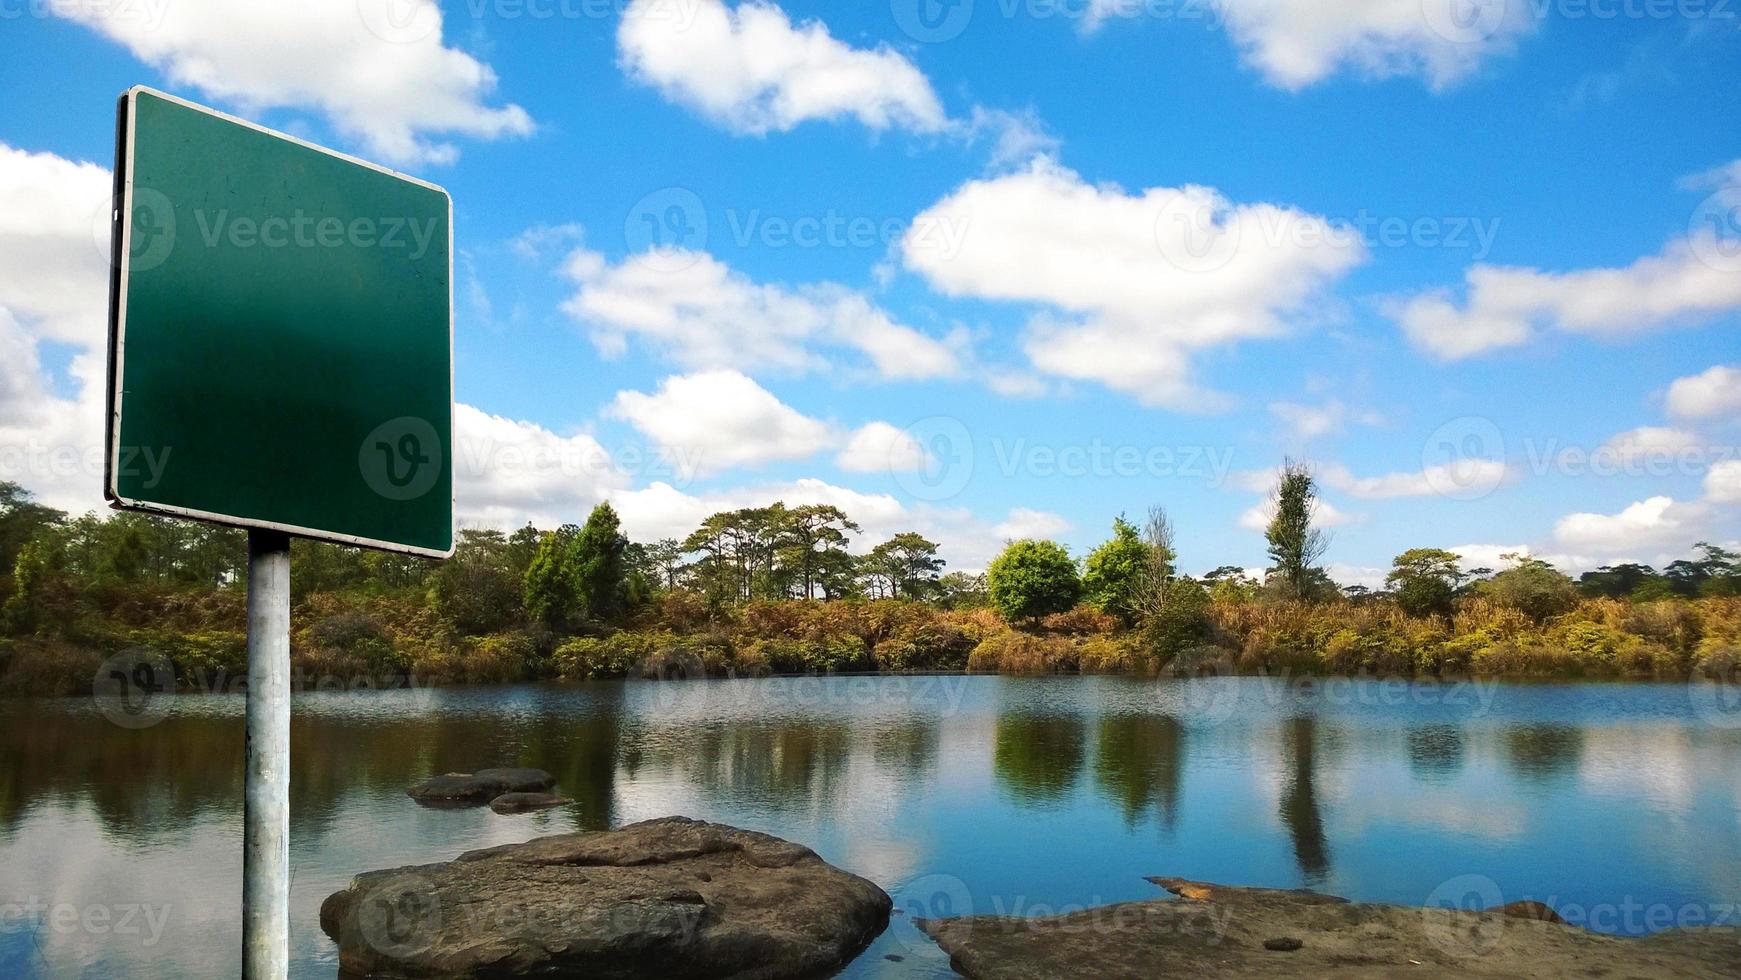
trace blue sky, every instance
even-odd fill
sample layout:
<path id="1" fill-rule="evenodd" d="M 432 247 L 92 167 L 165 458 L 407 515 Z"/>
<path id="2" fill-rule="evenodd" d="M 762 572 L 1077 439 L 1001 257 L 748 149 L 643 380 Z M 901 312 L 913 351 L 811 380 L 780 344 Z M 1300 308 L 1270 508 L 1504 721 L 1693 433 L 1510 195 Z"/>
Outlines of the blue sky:
<path id="1" fill-rule="evenodd" d="M 1678 556 L 1699 540 L 1733 541 L 1741 524 L 1741 342 L 1741 4 L 1469 0 L 1224 0 L 1213 7 L 1162 0 L 723 4 L 715 0 L 465 0 L 332 0 L 288 10 L 189 0 L 92 0 L 62 17 L 23 2 L 0 7 L 0 194 L 1 322 L 12 368 L 0 372 L 0 468 L 63 507 L 95 502 L 97 482 L 28 448 L 101 439 L 85 382 L 101 365 L 101 262 L 88 231 L 112 157 L 113 98 L 144 82 L 442 183 L 455 198 L 459 505 L 469 523 L 577 520 L 600 498 L 614 501 L 637 537 L 677 533 L 707 510 L 780 498 L 837 501 L 866 522 L 866 542 L 910 526 L 934 536 L 957 567 L 980 567 L 1005 537 L 1040 533 L 1086 551 L 1117 514 L 1170 509 L 1187 569 L 1263 564 L 1260 503 L 1274 466 L 1291 454 L 1319 469 L 1339 578 L 1370 583 L 1404 547 L 1459 546 L 1479 565 L 1520 546 L 1570 567 Z M 516 447 L 559 462 L 523 465 Z"/>

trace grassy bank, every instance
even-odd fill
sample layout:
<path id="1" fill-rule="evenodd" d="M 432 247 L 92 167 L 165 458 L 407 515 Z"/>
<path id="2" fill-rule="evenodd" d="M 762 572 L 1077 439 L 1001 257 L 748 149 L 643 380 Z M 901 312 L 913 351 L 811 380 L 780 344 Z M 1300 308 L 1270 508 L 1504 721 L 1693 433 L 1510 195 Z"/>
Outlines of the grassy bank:
<path id="1" fill-rule="evenodd" d="M 1085 605 L 1014 628 L 988 608 L 945 610 L 905 600 L 766 601 L 713 612 L 693 596 L 675 592 L 655 599 L 620 628 L 601 628 L 570 636 L 527 624 L 483 635 L 465 635 L 435 614 L 420 593 L 314 594 L 295 604 L 292 661 L 300 683 L 347 687 L 411 678 L 421 685 L 639 677 L 749 676 L 868 671 L 962 671 L 1019 674 L 1119 673 L 1145 675 L 1252 674 L 1684 679 L 1695 673 L 1728 677 L 1741 665 L 1741 599 L 1587 600 L 1542 622 L 1486 598 L 1461 599 L 1450 616 L 1413 617 L 1379 601 L 1289 602 L 1211 600 L 1182 639 L 1123 627 L 1117 619 Z M 229 588 L 202 594 L 133 592 L 104 616 L 64 635 L 0 640 L 0 692 L 16 695 L 78 694 L 88 691 L 100 664 L 115 651 L 143 648 L 166 654 L 185 689 L 222 689 L 244 673 L 245 635 L 241 593 Z"/>

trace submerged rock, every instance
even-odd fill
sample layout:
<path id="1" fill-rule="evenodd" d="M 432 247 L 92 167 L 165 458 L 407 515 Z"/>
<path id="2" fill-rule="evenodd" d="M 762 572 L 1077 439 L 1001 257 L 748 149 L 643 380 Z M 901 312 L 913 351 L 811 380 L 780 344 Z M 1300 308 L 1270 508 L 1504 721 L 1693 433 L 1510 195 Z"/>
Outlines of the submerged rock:
<path id="1" fill-rule="evenodd" d="M 887 894 L 871 882 L 830 866 L 809 849 L 772 836 L 674 816 L 601 832 L 565 834 L 469 852 L 451 862 L 364 873 L 322 903 L 320 926 L 338 945 L 342 971 L 390 977 L 566 975 L 606 978 L 733 978 L 766 980 L 822 974 L 846 962 L 886 927 L 892 903 Z"/>
<path id="2" fill-rule="evenodd" d="M 555 778 L 544 770 L 528 768 L 486 768 L 473 773 L 448 773 L 434 777 L 409 789 L 407 794 L 421 804 L 436 806 L 455 806 L 482 805 L 506 793 L 545 792 L 554 786 Z"/>
<path id="3" fill-rule="evenodd" d="M 491 800 L 488 806 L 498 814 L 517 814 L 547 809 L 572 803 L 572 799 L 548 793 L 514 792 L 501 795 Z"/>
<path id="4" fill-rule="evenodd" d="M 915 921 L 949 955 L 954 969 L 972 979 L 1025 980 L 1062 976 L 1104 980 L 1188 975 L 1197 980 L 1242 977 L 1556 977 L 1577 975 L 1622 978 L 1741 976 L 1741 928 L 1682 929 L 1635 939 L 1599 935 L 1564 923 L 1545 904 L 1519 903 L 1482 912 L 1358 903 L 1309 891 L 1231 887 L 1176 878 L 1150 878 L 1180 898 L 1121 903 L 1048 918 L 981 916 Z"/>

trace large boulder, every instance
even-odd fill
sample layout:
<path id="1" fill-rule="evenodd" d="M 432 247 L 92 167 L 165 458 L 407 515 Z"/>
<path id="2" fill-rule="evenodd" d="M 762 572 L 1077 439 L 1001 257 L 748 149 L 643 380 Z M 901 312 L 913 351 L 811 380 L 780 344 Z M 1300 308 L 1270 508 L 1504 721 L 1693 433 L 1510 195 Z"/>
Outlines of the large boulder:
<path id="1" fill-rule="evenodd" d="M 875 884 L 829 865 L 808 848 L 760 833 L 673 816 L 608 831 L 557 835 L 465 853 L 451 862 L 364 873 L 322 903 L 320 926 L 339 945 L 340 967 L 345 972 L 381 977 L 583 976 L 591 978 L 734 978 L 768 980 L 825 973 L 845 963 L 886 927 L 892 900 Z"/>
<path id="2" fill-rule="evenodd" d="M 449 773 L 437 776 L 408 789 L 408 795 L 421 804 L 432 806 L 472 806 L 485 804 L 497 797 L 509 793 L 549 791 L 555 784 L 555 778 L 545 770 L 529 768 L 486 768 L 473 773 Z"/>
<path id="3" fill-rule="evenodd" d="M 1047 918 L 981 916 L 917 920 L 916 925 L 940 945 L 957 971 L 975 980 L 1033 980 L 1061 976 L 1099 980 L 1185 975 L 1198 980 L 1257 977 L 1527 977 L 1598 976 L 1618 978 L 1741 976 L 1741 930 L 1730 928 L 1681 929 L 1633 939 L 1601 935 L 1559 922 L 1550 909 L 1528 902 L 1482 912 L 1358 903 L 1309 891 L 1230 887 L 1172 878 L 1150 878 L 1180 898 L 1123 903 Z"/>

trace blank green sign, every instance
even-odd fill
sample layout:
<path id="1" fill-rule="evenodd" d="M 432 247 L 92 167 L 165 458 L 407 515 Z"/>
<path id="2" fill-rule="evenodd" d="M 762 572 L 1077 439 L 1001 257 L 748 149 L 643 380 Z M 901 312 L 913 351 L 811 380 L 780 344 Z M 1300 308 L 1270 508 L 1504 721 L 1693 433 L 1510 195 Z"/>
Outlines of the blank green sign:
<path id="1" fill-rule="evenodd" d="M 107 490 L 115 505 L 439 557 L 452 553 L 451 201 L 440 188 L 296 141 L 150 90 L 132 89 L 121 99 L 117 179 L 122 198 L 110 366 L 112 387 Z"/>

